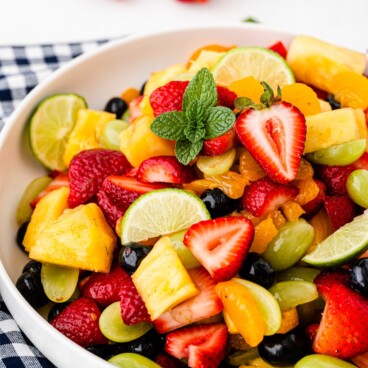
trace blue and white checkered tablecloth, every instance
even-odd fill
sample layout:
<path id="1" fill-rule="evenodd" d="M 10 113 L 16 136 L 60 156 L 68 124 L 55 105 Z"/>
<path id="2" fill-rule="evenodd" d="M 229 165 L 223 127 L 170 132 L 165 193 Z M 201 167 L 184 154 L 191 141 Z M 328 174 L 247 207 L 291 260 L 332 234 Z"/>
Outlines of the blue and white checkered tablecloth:
<path id="1" fill-rule="evenodd" d="M 53 45 L 49 44 L 42 45 L 18 46 L 0 46 L 0 131 L 6 123 L 8 117 L 26 95 L 40 82 L 63 64 L 83 53 L 93 49 L 108 40 L 100 40 L 80 43 L 66 43 Z M 32 344 L 22 332 L 10 314 L 0 295 L 0 368 L 24 368 L 54 367 Z"/>

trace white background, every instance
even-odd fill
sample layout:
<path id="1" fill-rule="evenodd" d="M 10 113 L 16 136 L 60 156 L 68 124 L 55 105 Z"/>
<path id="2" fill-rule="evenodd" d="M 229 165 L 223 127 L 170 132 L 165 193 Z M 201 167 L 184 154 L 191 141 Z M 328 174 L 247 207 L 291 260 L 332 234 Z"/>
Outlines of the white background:
<path id="1" fill-rule="evenodd" d="M 356 49 L 365 52 L 368 47 L 368 0 L 210 0 L 205 4 L 196 4 L 182 3 L 175 0 L 0 0 L 0 44 L 17 44 L 84 40 L 117 37 L 127 33 L 188 25 L 238 22 L 248 17 L 254 17 L 263 24 L 292 32 L 313 35 L 331 42 Z"/>

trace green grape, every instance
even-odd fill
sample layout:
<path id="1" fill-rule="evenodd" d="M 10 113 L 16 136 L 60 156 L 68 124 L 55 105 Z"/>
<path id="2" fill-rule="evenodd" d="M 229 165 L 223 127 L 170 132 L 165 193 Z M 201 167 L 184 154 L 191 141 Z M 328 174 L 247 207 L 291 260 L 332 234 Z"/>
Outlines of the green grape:
<path id="1" fill-rule="evenodd" d="M 314 269 L 314 268 L 294 266 L 282 271 L 277 272 L 276 275 L 276 280 L 280 282 L 281 281 L 290 281 L 295 280 L 313 282 L 315 277 L 320 273 L 320 270 Z"/>
<path id="2" fill-rule="evenodd" d="M 45 293 L 50 300 L 57 303 L 61 303 L 66 301 L 70 299 L 75 292 L 77 286 L 79 275 L 79 270 L 77 269 L 68 268 L 56 265 L 47 264 L 43 264 L 41 270 L 41 280 Z"/>
<path id="3" fill-rule="evenodd" d="M 171 241 L 173 245 L 175 250 L 184 266 L 186 269 L 190 269 L 195 268 L 201 266 L 201 264 L 195 257 L 189 249 L 185 246 L 183 242 L 184 236 L 187 230 L 183 230 L 169 235 Z"/>
<path id="4" fill-rule="evenodd" d="M 141 322 L 137 324 L 131 326 L 124 324 L 121 316 L 120 301 L 113 303 L 103 310 L 99 320 L 99 326 L 102 333 L 105 336 L 110 340 L 114 342 L 128 342 L 136 339 L 142 336 L 152 328 L 152 324 L 145 322 Z"/>
<path id="5" fill-rule="evenodd" d="M 113 120 L 109 122 L 108 122 L 101 133 L 99 137 L 99 143 L 101 147 L 110 149 L 119 150 L 120 150 L 120 143 L 119 136 L 121 132 L 122 131 L 126 129 L 129 125 L 129 123 L 125 121 L 121 120 Z"/>
<path id="6" fill-rule="evenodd" d="M 35 179 L 27 186 L 22 196 L 17 208 L 16 217 L 17 223 L 20 224 L 27 222 L 30 218 L 33 210 L 30 205 L 33 200 L 45 189 L 52 180 L 49 176 L 44 176 Z"/>
<path id="7" fill-rule="evenodd" d="M 311 162 L 316 164 L 335 165 L 339 165 L 341 166 L 350 164 L 357 160 L 364 152 L 366 148 L 366 141 L 367 140 L 363 139 L 358 140 L 336 145 L 307 154 L 306 155 L 307 160 Z"/>
<path id="8" fill-rule="evenodd" d="M 274 284 L 268 291 L 275 297 L 279 304 L 281 309 L 284 310 L 295 307 L 299 305 L 307 303 L 318 298 L 318 294 L 317 290 L 316 285 L 310 282 L 304 281 L 285 281 Z"/>
<path id="9" fill-rule="evenodd" d="M 368 170 L 359 169 L 352 172 L 348 177 L 346 185 L 348 193 L 351 199 L 360 206 L 364 208 L 368 208 Z"/>
<path id="10" fill-rule="evenodd" d="M 294 222 L 288 222 L 280 228 L 278 234 L 269 244 L 266 251 L 262 255 L 271 265 L 275 271 L 285 270 L 295 264 L 304 254 L 312 242 L 314 235 L 314 228 L 304 220 L 302 219 Z"/>
<path id="11" fill-rule="evenodd" d="M 356 366 L 347 362 L 331 356 L 320 354 L 314 354 L 303 357 L 299 362 L 296 363 L 295 368 L 352 368 L 356 367 Z"/>
<path id="12" fill-rule="evenodd" d="M 225 173 L 230 170 L 235 160 L 236 156 L 236 149 L 232 148 L 223 154 L 215 156 L 198 156 L 196 163 L 198 169 L 206 175 L 220 175 Z"/>
<path id="13" fill-rule="evenodd" d="M 130 368 L 161 368 L 161 366 L 160 366 L 151 360 L 141 355 L 133 353 L 121 353 L 109 359 L 108 362 L 118 367 L 125 368 L 129 367 Z"/>

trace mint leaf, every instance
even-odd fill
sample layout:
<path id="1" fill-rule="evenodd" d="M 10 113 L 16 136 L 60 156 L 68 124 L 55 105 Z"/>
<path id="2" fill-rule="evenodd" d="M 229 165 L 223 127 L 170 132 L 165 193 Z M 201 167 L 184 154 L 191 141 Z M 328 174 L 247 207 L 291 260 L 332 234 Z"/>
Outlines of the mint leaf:
<path id="1" fill-rule="evenodd" d="M 194 143 L 198 141 L 204 137 L 206 133 L 204 122 L 206 118 L 207 114 L 207 109 L 201 101 L 196 100 L 190 103 L 185 113 L 188 121 L 188 124 L 184 131 L 184 133 L 187 139 Z"/>
<path id="2" fill-rule="evenodd" d="M 204 68 L 197 72 L 197 73 L 190 82 L 185 91 L 183 99 L 183 111 L 186 111 L 191 102 L 195 101 L 199 101 L 203 103 L 205 107 L 209 107 L 217 105 L 217 91 L 215 82 L 213 77 L 211 73 L 208 69 Z"/>
<path id="3" fill-rule="evenodd" d="M 216 107 L 212 107 L 208 109 L 209 113 L 205 123 L 206 133 L 205 139 L 209 139 L 217 137 L 223 134 L 229 130 L 233 125 L 235 121 L 235 116 L 231 109 L 226 107 L 218 106 Z"/>
<path id="4" fill-rule="evenodd" d="M 159 137 L 171 140 L 177 140 L 185 138 L 185 135 L 184 131 L 188 124 L 188 121 L 185 114 L 183 112 L 173 111 L 158 115 L 153 121 L 151 125 L 151 130 Z"/>
<path id="5" fill-rule="evenodd" d="M 176 142 L 175 149 L 176 156 L 179 162 L 185 165 L 189 164 L 189 162 L 193 160 L 201 150 L 203 146 L 203 140 L 200 140 L 194 143 L 188 140 L 180 140 Z"/>

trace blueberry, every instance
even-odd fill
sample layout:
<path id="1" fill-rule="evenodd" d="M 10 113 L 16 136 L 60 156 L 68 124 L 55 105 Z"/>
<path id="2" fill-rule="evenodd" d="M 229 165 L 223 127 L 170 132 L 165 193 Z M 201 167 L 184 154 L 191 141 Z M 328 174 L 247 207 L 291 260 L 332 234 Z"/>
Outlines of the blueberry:
<path id="1" fill-rule="evenodd" d="M 366 296 L 368 296 L 368 258 L 363 258 L 359 260 L 358 260 L 353 266 L 350 272 L 350 287 L 355 290 Z"/>
<path id="2" fill-rule="evenodd" d="M 32 307 L 36 309 L 45 306 L 49 301 L 44 291 L 41 281 L 40 275 L 33 271 L 29 271 L 22 274 L 18 279 L 16 283 L 16 286 L 19 291 Z"/>
<path id="3" fill-rule="evenodd" d="M 119 254 L 119 261 L 120 267 L 124 269 L 128 274 L 133 274 L 140 264 L 142 260 L 146 257 L 150 250 L 150 248 L 141 245 L 136 243 L 133 243 L 122 247 Z"/>
<path id="4" fill-rule="evenodd" d="M 19 247 L 24 251 L 25 250 L 23 244 L 24 237 L 28 227 L 29 223 L 29 221 L 20 225 L 20 226 L 18 229 L 16 236 L 16 242 Z"/>
<path id="5" fill-rule="evenodd" d="M 115 114 L 117 119 L 120 119 L 125 111 L 127 110 L 128 106 L 126 102 L 122 99 L 119 97 L 112 97 L 107 103 L 104 109 L 104 111 L 106 111 Z"/>
<path id="6" fill-rule="evenodd" d="M 229 197 L 219 188 L 213 189 L 208 189 L 204 191 L 200 197 L 202 201 L 205 205 L 210 214 L 212 219 L 225 216 L 240 208 L 241 199 L 233 199 Z"/>
<path id="7" fill-rule="evenodd" d="M 39 275 L 41 274 L 42 263 L 34 260 L 31 260 L 25 265 L 22 271 L 22 273 L 25 273 L 30 271 L 34 272 Z"/>
<path id="8" fill-rule="evenodd" d="M 62 312 L 70 303 L 71 302 L 66 302 L 62 303 L 57 303 L 54 305 L 53 305 L 48 314 L 47 320 L 50 322 Z"/>
<path id="9" fill-rule="evenodd" d="M 334 96 L 332 94 L 328 94 L 327 99 L 326 97 L 326 101 L 331 105 L 332 110 L 339 109 L 341 108 L 341 106 L 339 102 L 335 100 Z"/>
<path id="10" fill-rule="evenodd" d="M 311 348 L 309 340 L 304 331 L 300 329 L 296 328 L 284 334 L 277 334 L 270 336 L 265 336 L 262 342 L 259 344 L 258 349 L 260 357 L 273 366 L 280 367 L 286 367 L 294 364 L 306 355 L 310 354 Z"/>
<path id="11" fill-rule="evenodd" d="M 275 272 L 271 265 L 260 255 L 256 253 L 251 252 L 247 256 L 240 269 L 239 272 L 240 277 L 258 284 L 268 289 L 272 286 L 275 280 Z"/>

